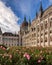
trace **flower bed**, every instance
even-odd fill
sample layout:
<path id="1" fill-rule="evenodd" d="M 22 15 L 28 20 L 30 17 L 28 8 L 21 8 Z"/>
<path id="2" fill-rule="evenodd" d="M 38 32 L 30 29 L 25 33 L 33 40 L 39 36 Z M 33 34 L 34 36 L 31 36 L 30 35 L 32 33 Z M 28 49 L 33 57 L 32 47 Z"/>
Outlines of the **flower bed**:
<path id="1" fill-rule="evenodd" d="M 0 65 L 52 65 L 52 48 L 51 47 L 47 48 L 49 47 L 45 48 L 39 47 L 38 48 L 32 47 L 27 48 L 25 47 L 10 47 L 12 48 L 8 48 L 4 50 L 3 48 L 0 48 L 0 53 L 1 51 L 0 56 Z M 4 52 L 1 52 L 2 51 Z"/>

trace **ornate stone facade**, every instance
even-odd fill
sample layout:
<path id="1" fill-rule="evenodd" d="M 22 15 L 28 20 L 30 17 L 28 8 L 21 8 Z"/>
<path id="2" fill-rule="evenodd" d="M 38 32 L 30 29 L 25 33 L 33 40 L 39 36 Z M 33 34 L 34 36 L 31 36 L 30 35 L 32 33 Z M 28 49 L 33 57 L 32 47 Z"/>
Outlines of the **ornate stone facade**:
<path id="1" fill-rule="evenodd" d="M 52 6 L 49 7 L 44 12 L 42 8 L 42 3 L 40 8 L 40 11 L 39 14 L 36 14 L 36 18 L 32 21 L 31 25 L 29 26 L 29 23 L 28 26 L 26 26 L 28 29 L 26 31 L 25 30 L 22 32 L 22 27 L 21 27 L 20 36 L 21 36 L 22 40 L 21 42 L 23 42 L 21 43 L 22 44 L 22 46 L 43 46 L 44 48 L 45 46 L 52 46 Z M 23 35 L 22 34 L 23 33 Z M 21 32 L 22 32 L 22 33 Z M 20 41 L 20 40 L 19 41 Z M 19 43 L 20 44 L 20 43 Z"/>
<path id="2" fill-rule="evenodd" d="M 24 19 L 24 20 L 21 26 L 20 25 L 20 30 L 18 34 L 18 35 L 13 34 L 8 32 L 6 32 L 2 34 L 1 28 L 0 31 L 0 44 L 3 44 L 9 46 L 15 46 L 19 45 L 20 47 L 20 45 L 24 46 L 28 46 L 26 47 L 31 46 L 44 46 L 42 47 L 48 46 L 52 46 L 52 6 L 48 7 L 45 11 L 43 11 L 42 4 L 41 4 L 39 13 L 37 14 L 36 12 L 36 17 L 31 23 L 30 19 L 29 19 L 28 23 L 25 16 Z"/>
<path id="3" fill-rule="evenodd" d="M 0 44 L 3 44 L 7 46 L 18 46 L 19 44 L 19 35 L 10 33 L 8 32 L 2 33 L 1 28 L 0 31 Z"/>

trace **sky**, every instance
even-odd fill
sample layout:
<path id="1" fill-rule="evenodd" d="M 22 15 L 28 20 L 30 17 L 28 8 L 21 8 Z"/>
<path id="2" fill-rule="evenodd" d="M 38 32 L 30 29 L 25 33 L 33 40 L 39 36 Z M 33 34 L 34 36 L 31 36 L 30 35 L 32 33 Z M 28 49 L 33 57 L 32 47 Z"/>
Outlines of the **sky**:
<path id="1" fill-rule="evenodd" d="M 31 21 L 36 17 L 36 12 L 39 12 L 40 4 L 42 2 L 43 11 L 44 10 L 50 6 L 51 4 L 52 6 L 52 0 L 0 0 L 0 26 L 2 30 L 2 32 L 7 32 L 18 33 L 19 29 L 20 31 L 20 26 L 22 23 L 24 19 L 24 16 L 26 16 L 28 22 L 29 18 L 32 20 Z"/>

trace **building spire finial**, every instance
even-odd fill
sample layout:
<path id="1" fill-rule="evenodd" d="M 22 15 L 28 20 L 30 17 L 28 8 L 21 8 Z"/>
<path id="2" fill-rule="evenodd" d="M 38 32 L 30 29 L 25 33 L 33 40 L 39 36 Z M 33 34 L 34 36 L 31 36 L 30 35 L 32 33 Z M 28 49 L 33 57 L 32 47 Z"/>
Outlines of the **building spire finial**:
<path id="1" fill-rule="evenodd" d="M 26 16 L 24 16 L 24 23 L 26 20 Z"/>
<path id="2" fill-rule="evenodd" d="M 29 20 L 28 24 L 30 27 L 31 23 L 31 20 L 29 15 Z"/>
<path id="3" fill-rule="evenodd" d="M 36 16 L 37 18 L 38 14 L 36 11 Z"/>
<path id="4" fill-rule="evenodd" d="M 40 1 L 40 13 L 42 17 L 43 12 L 42 1 Z"/>

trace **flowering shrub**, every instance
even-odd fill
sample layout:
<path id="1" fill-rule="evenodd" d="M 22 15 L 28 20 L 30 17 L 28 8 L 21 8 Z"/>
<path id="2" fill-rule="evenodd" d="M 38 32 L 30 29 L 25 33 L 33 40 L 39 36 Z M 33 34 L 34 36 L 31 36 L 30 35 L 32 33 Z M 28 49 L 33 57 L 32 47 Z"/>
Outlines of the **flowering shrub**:
<path id="1" fill-rule="evenodd" d="M 30 60 L 30 55 L 27 53 L 25 53 L 24 56 L 27 60 Z"/>
<path id="2" fill-rule="evenodd" d="M 52 65 L 52 47 L 48 48 L 50 47 L 46 48 L 38 47 L 39 48 L 31 47 L 28 48 L 24 47 L 14 47 L 6 48 L 2 46 L 0 46 L 0 65 Z"/>
<path id="3" fill-rule="evenodd" d="M 0 55 L 2 52 L 2 54 L 6 52 L 6 48 L 1 45 L 0 46 Z"/>

